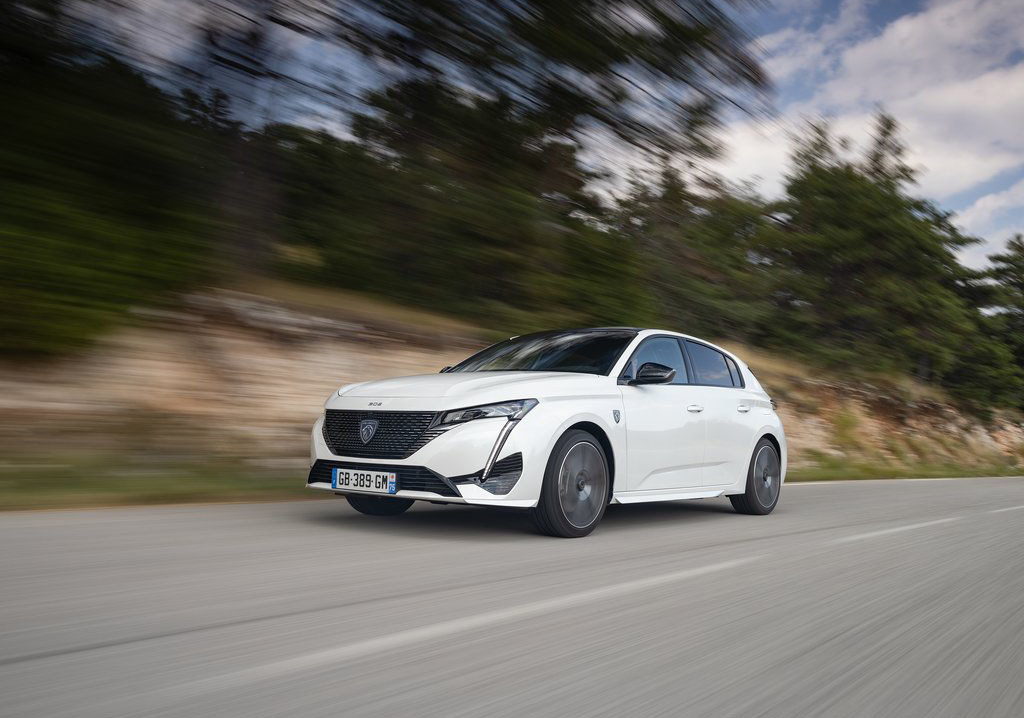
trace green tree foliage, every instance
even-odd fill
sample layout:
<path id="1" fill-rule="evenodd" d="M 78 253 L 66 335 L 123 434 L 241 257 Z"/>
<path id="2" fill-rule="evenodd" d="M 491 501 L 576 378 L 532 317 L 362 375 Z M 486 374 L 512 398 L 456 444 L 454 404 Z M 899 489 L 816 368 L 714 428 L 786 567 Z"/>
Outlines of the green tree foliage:
<path id="1" fill-rule="evenodd" d="M 123 64 L 100 57 L 84 55 L 39 34 L 36 26 L 7 11 L 0 37 L 0 80 L 5 106 L 0 118 L 0 247 L 0 334 L 4 353 L 56 353 L 82 346 L 133 304 L 186 287 L 204 272 L 203 259 L 210 230 L 209 212 L 201 198 L 208 187 L 208 149 L 180 119 L 170 98 Z"/>
<path id="2" fill-rule="evenodd" d="M 1004 251 L 989 257 L 991 267 L 982 274 L 991 283 L 985 284 L 989 290 L 988 299 L 984 302 L 987 313 L 984 321 L 990 343 L 1005 346 L 1012 362 L 1020 371 L 1024 373 L 1024 235 L 1018 234 L 1009 240 Z M 1006 383 L 1009 401 L 1024 409 L 1024 381 Z"/>
<path id="3" fill-rule="evenodd" d="M 824 125 L 812 126 L 794 156 L 794 170 L 787 183 L 785 199 L 776 206 L 777 227 L 764 235 L 764 249 L 773 264 L 775 310 L 771 328 L 776 341 L 808 347 L 819 347 L 826 358 L 839 364 L 854 365 L 867 360 L 874 366 L 908 370 L 927 380 L 941 377 L 954 363 L 958 346 L 975 331 L 973 314 L 957 292 L 958 266 L 954 252 L 969 242 L 931 205 L 908 195 L 904 190 L 911 173 L 901 161 L 901 149 L 892 136 L 893 124 L 885 115 L 879 117 L 876 138 L 864 162 L 845 158 Z"/>
<path id="4" fill-rule="evenodd" d="M 661 324 L 697 334 L 751 338 L 766 319 L 764 293 L 766 287 L 763 266 L 756 255 L 757 239 L 766 222 L 764 204 L 757 199 L 715 184 L 701 187 L 699 192 L 690 191 L 676 169 L 664 168 L 658 183 L 652 186 L 637 181 L 619 207 L 615 219 L 618 231 L 636 247 L 641 257 L 644 281 L 654 299 L 656 317 Z"/>
<path id="5" fill-rule="evenodd" d="M 876 119 L 874 140 L 862 159 L 849 158 L 824 124 L 812 124 L 794 153 L 794 168 L 786 187 L 786 197 L 772 209 L 777 225 L 761 235 L 762 251 L 771 263 L 773 309 L 763 337 L 765 343 L 798 348 L 837 366 L 911 372 L 923 380 L 941 383 L 975 407 L 1016 403 L 1022 385 L 1020 368 L 997 333 L 997 321 L 982 314 L 974 296 L 972 273 L 958 263 L 955 252 L 979 240 L 962 235 L 942 210 L 907 193 L 914 174 L 903 160 L 904 149 L 893 118 L 881 112 Z"/>
<path id="6" fill-rule="evenodd" d="M 942 378 L 942 383 L 956 396 L 965 402 L 971 408 L 984 413 L 990 407 L 1024 407 L 1024 375 L 1011 347 L 1004 340 L 1006 328 L 1005 317 L 978 317 L 976 330 L 966 342 L 957 346 L 957 358 L 953 365 Z"/>
<path id="7" fill-rule="evenodd" d="M 633 283 L 620 281 L 636 263 L 632 246 L 589 222 L 599 205 L 584 189 L 589 175 L 578 163 L 574 144 L 545 137 L 543 126 L 519 115 L 507 97 L 469 99 L 433 81 L 403 83 L 367 98 L 375 113 L 358 118 L 354 126 L 360 142 L 339 140 L 326 134 L 282 126 L 268 128 L 262 136 L 270 171 L 281 188 L 282 237 L 289 243 L 285 256 L 306 259 L 287 263 L 288 273 L 325 282 L 345 281 L 348 286 L 481 318 L 502 312 L 521 328 L 563 323 L 622 321 L 643 311 L 643 298 Z"/>

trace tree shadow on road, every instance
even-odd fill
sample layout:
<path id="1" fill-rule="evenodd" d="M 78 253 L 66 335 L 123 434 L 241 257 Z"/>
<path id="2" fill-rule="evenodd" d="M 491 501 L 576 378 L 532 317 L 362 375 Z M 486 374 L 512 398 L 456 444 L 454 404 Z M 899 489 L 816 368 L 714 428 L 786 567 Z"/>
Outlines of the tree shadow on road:
<path id="1" fill-rule="evenodd" d="M 361 533 L 373 534 L 386 533 L 390 535 L 422 539 L 481 540 L 505 538 L 513 534 L 529 536 L 536 533 L 527 511 L 464 506 L 458 505 L 438 506 L 429 504 L 415 505 L 407 512 L 398 516 L 386 517 L 366 516 L 353 511 L 344 501 L 336 505 L 336 511 L 316 513 L 308 518 L 318 523 Z"/>
<path id="2" fill-rule="evenodd" d="M 398 535 L 421 539 L 449 540 L 502 540 L 514 535 L 520 537 L 534 536 L 543 540 L 549 539 L 539 534 L 526 510 L 450 505 L 418 504 L 405 513 L 394 517 L 364 516 L 351 509 L 342 501 L 327 511 L 317 511 L 307 517 L 316 523 L 362 533 Z M 721 520 L 721 514 L 736 515 L 727 501 L 701 500 L 609 506 L 596 535 L 621 534 L 659 525 L 685 523 L 690 524 Z"/>

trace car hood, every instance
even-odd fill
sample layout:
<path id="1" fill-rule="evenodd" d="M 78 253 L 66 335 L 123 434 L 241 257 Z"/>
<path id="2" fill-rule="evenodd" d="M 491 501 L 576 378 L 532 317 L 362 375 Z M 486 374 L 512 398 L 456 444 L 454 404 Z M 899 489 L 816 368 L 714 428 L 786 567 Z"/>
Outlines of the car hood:
<path id="1" fill-rule="evenodd" d="M 494 372 L 462 372 L 421 375 L 371 381 L 344 387 L 338 392 L 341 397 L 392 398 L 422 399 L 473 396 L 481 401 L 517 399 L 556 394 L 572 394 L 591 391 L 608 384 L 608 377 L 560 372 L 512 371 Z"/>

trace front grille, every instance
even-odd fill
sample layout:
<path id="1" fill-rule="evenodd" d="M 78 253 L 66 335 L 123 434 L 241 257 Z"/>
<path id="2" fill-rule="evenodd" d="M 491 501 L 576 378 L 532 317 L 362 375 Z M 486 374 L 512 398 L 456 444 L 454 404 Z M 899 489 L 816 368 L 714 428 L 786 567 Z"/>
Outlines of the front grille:
<path id="1" fill-rule="evenodd" d="M 418 466 L 400 466 L 317 460 L 309 472 L 307 483 L 331 483 L 333 469 L 338 468 L 395 473 L 397 477 L 397 487 L 399 491 L 404 490 L 432 492 L 442 496 L 459 497 L 458 493 L 446 479 L 424 467 Z"/>
<path id="2" fill-rule="evenodd" d="M 446 428 L 428 428 L 438 415 L 433 412 L 361 411 L 328 409 L 323 424 L 323 436 L 330 450 L 336 455 L 360 458 L 406 459 L 424 445 L 444 432 Z M 360 423 L 365 420 L 375 420 L 379 423 L 370 441 L 363 443 L 360 434 Z"/>

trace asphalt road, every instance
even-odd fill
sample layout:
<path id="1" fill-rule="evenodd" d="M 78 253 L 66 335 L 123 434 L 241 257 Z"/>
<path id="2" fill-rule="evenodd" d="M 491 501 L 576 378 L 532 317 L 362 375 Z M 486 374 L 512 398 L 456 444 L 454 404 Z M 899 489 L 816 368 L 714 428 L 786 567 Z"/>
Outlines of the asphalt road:
<path id="1" fill-rule="evenodd" d="M 1024 712 L 1024 479 L 975 479 L 787 485 L 776 513 L 765 518 L 735 515 L 726 500 L 612 507 L 597 532 L 584 540 L 562 540 L 535 536 L 525 515 L 461 507 L 418 506 L 402 517 L 384 519 L 359 516 L 340 501 L 0 514 L 0 716 L 656 716 L 1023 716 Z"/>

